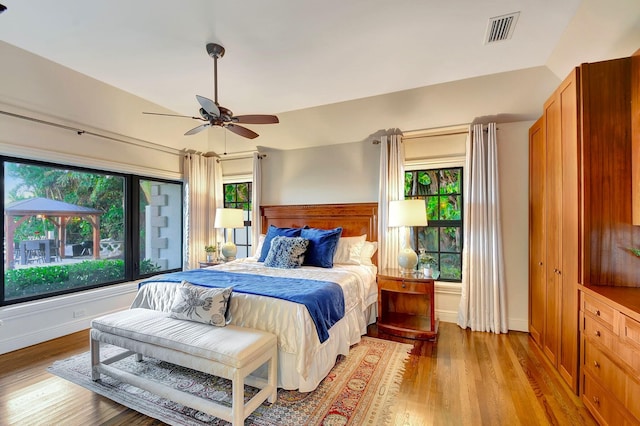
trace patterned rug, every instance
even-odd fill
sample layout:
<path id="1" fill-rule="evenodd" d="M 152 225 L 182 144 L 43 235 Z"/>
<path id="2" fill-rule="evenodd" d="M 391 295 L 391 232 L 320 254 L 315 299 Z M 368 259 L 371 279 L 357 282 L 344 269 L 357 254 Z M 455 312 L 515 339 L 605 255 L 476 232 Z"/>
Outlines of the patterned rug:
<path id="1" fill-rule="evenodd" d="M 276 404 L 263 403 L 248 419 L 244 424 L 265 426 L 302 425 L 384 425 L 396 395 L 411 345 L 378 339 L 364 336 L 360 343 L 352 346 L 348 357 L 339 356 L 336 364 L 329 374 L 313 392 L 303 393 L 279 389 Z M 88 352 L 52 364 L 48 371 L 146 415 L 172 425 L 230 425 L 227 422 L 152 394 L 104 375 L 100 381 L 94 383 L 90 377 L 90 356 Z M 216 400 L 226 405 L 231 406 L 231 381 L 146 357 L 143 362 L 136 362 L 131 356 L 112 365 L 204 398 Z M 122 349 L 105 345 L 101 351 L 103 357 L 112 355 Z M 258 391 L 246 385 L 245 394 L 246 400 Z"/>

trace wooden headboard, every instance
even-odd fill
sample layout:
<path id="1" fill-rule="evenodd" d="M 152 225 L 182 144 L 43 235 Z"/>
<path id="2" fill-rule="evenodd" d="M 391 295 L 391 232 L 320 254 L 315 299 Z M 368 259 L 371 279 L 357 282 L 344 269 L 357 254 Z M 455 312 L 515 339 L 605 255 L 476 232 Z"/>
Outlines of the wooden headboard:
<path id="1" fill-rule="evenodd" d="M 261 206 L 261 229 L 264 234 L 270 225 L 281 227 L 301 227 L 306 226 L 323 229 L 331 229 L 339 226 L 343 228 L 342 236 L 356 236 L 367 234 L 367 241 L 378 241 L 378 232 L 377 203 L 351 203 L 349 204 L 289 205 L 267 206 Z"/>

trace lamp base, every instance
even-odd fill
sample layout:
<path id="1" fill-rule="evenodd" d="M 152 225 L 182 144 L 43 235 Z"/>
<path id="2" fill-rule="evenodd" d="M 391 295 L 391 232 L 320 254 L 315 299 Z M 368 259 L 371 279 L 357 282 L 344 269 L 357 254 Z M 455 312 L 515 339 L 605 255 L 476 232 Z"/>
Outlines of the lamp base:
<path id="1" fill-rule="evenodd" d="M 228 241 L 223 244 L 221 248 L 221 252 L 224 257 L 224 260 L 227 261 L 235 260 L 237 252 L 237 248 L 235 244 L 230 241 Z"/>
<path id="2" fill-rule="evenodd" d="M 400 268 L 401 273 L 409 275 L 414 273 L 418 262 L 418 257 L 415 251 L 410 248 L 405 248 L 399 251 L 398 258 L 398 264 Z"/>

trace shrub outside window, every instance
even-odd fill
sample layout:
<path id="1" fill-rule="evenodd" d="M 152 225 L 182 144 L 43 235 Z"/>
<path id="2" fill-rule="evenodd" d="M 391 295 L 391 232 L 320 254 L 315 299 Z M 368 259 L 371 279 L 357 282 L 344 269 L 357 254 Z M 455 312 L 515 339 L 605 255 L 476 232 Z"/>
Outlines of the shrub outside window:
<path id="1" fill-rule="evenodd" d="M 416 227 L 412 237 L 416 248 L 421 249 L 434 259 L 440 272 L 439 280 L 461 282 L 463 227 L 462 217 L 463 201 L 463 169 L 459 167 L 438 169 L 405 171 L 405 199 L 424 199 L 426 203 L 428 223 L 427 227 Z"/>

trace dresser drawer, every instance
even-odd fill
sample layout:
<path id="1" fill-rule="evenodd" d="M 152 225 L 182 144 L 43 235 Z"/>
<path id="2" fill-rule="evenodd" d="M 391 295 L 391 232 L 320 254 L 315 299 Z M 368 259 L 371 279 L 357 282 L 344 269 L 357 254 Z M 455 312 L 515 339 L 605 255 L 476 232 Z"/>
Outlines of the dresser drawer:
<path id="1" fill-rule="evenodd" d="M 597 419 L 601 425 L 612 425 L 616 426 L 623 425 L 629 425 L 633 424 L 625 415 L 623 409 L 619 407 L 612 396 L 606 392 L 602 386 L 587 372 L 584 376 L 584 385 L 582 397 L 583 403 L 587 406 Z"/>
<path id="2" fill-rule="evenodd" d="M 620 401 L 625 401 L 625 392 L 626 374 L 608 357 L 594 345 L 587 340 L 584 346 L 584 369 L 589 372 L 591 376 L 606 388 L 614 397 Z"/>
<path id="3" fill-rule="evenodd" d="M 597 343 L 608 349 L 612 349 L 617 346 L 618 338 L 608 327 L 607 325 L 589 315 L 584 315 L 584 323 L 583 336 L 590 341 Z"/>
<path id="4" fill-rule="evenodd" d="M 583 299 L 583 311 L 585 314 L 589 314 L 606 326 L 609 330 L 614 331 L 614 309 L 608 305 L 595 298 L 594 298 L 587 294 L 582 293 Z"/>
<path id="5" fill-rule="evenodd" d="M 404 279 L 390 279 L 379 277 L 378 280 L 378 286 L 380 290 L 394 291 L 406 293 L 425 294 L 430 294 L 433 283 L 428 283 L 412 281 L 410 278 Z"/>
<path id="6" fill-rule="evenodd" d="M 628 344 L 635 345 L 638 350 L 640 350 L 640 323 L 629 317 L 623 314 L 621 316 L 621 323 L 620 336 L 623 341 Z"/>

